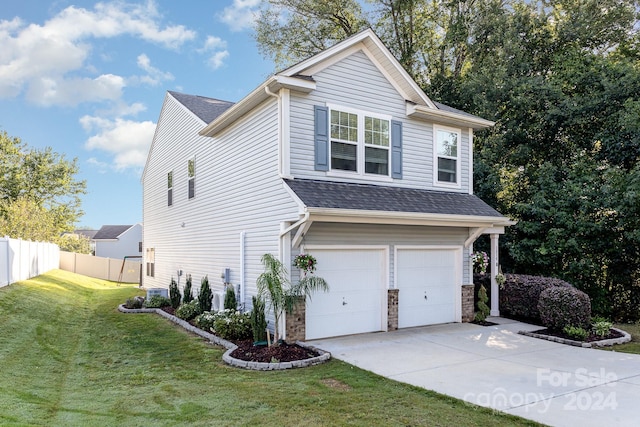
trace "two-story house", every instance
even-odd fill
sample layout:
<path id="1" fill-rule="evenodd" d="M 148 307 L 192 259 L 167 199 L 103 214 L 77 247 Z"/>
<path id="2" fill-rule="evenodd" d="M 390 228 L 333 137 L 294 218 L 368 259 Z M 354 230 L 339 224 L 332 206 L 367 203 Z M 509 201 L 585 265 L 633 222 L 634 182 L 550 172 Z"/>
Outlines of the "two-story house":
<path id="1" fill-rule="evenodd" d="M 301 318 L 288 320 L 302 323 L 302 328 L 285 328 L 300 335 L 296 338 L 309 339 L 467 320 L 473 317 L 472 244 L 483 232 L 492 234 L 492 276 L 497 268 L 497 237 L 511 221 L 472 194 L 473 132 L 492 126 L 492 122 L 431 101 L 371 30 L 366 30 L 269 78 L 237 104 L 168 91 L 142 178 L 145 263 L 144 287 L 168 287 L 172 277 L 185 282 L 181 272 L 192 275 L 195 289 L 206 274 L 215 291 L 222 289 L 225 270 L 229 282 L 239 286 L 240 302 L 247 310 L 256 291 L 256 279 L 263 269 L 260 259 L 265 252 L 278 256 L 290 270 L 291 281 L 297 280 L 299 272 L 291 267 L 291 259 L 298 253 L 311 253 L 317 260 L 317 274 L 327 280 L 330 291 L 314 295 Z M 497 315 L 497 287 L 494 282 L 492 314 Z"/>

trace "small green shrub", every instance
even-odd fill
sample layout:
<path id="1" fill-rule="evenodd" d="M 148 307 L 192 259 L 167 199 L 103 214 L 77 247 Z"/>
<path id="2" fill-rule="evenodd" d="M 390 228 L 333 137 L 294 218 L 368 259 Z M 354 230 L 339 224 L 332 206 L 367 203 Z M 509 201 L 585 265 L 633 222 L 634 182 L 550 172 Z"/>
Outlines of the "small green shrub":
<path id="1" fill-rule="evenodd" d="M 587 338 L 588 334 L 587 330 L 581 327 L 576 327 L 568 325 L 563 328 L 563 332 L 571 338 L 578 341 L 583 341 Z"/>
<path id="2" fill-rule="evenodd" d="M 604 337 L 608 335 L 613 325 L 612 322 L 605 319 L 600 318 L 598 319 L 592 319 L 592 328 L 595 334 L 600 337 Z"/>
<path id="3" fill-rule="evenodd" d="M 145 301 L 144 306 L 148 308 L 159 308 L 166 307 L 171 305 L 171 301 L 169 298 L 161 296 L 162 295 L 154 295 L 149 298 L 149 300 Z"/>
<path id="4" fill-rule="evenodd" d="M 171 281 L 169 288 L 169 293 L 171 304 L 171 306 L 175 309 L 176 309 L 180 306 L 181 302 L 181 295 L 177 284 L 173 277 L 172 276 Z"/>
<path id="5" fill-rule="evenodd" d="M 197 327 L 205 331 L 210 332 L 214 325 L 215 317 L 215 313 L 209 311 L 205 311 L 197 316 L 194 321 Z"/>
<path id="6" fill-rule="evenodd" d="M 213 330 L 216 335 L 224 339 L 231 340 L 237 340 L 250 339 L 252 336 L 252 331 L 250 313 L 241 313 L 238 311 L 226 309 L 215 313 L 215 316 Z"/>
<path id="7" fill-rule="evenodd" d="M 200 306 L 200 310 L 202 313 L 207 312 L 211 310 L 212 302 L 213 295 L 209 285 L 208 276 L 205 276 L 201 281 L 201 285 L 199 293 L 198 299 Z"/>
<path id="8" fill-rule="evenodd" d="M 227 310 L 236 310 L 237 306 L 237 299 L 236 301 L 235 291 L 233 286 L 228 286 L 226 290 L 225 298 L 224 303 L 224 309 Z"/>
<path id="9" fill-rule="evenodd" d="M 131 297 L 133 298 L 128 298 L 124 304 L 125 308 L 130 309 L 139 309 L 143 307 L 144 299 L 145 298 L 139 297 Z"/>
<path id="10" fill-rule="evenodd" d="M 188 303 L 193 301 L 194 299 L 192 291 L 192 279 L 190 273 L 186 278 L 186 282 L 183 293 L 183 303 Z"/>
<path id="11" fill-rule="evenodd" d="M 267 323 L 265 315 L 265 302 L 263 299 L 256 296 L 252 296 L 252 302 L 253 308 L 251 312 L 251 324 L 254 342 L 265 341 L 267 340 L 266 333 Z"/>
<path id="12" fill-rule="evenodd" d="M 176 309 L 175 314 L 177 317 L 186 321 L 189 321 L 195 318 L 200 313 L 200 309 L 197 299 L 187 303 L 184 303 Z"/>
<path id="13" fill-rule="evenodd" d="M 487 304 L 489 300 L 485 286 L 481 286 L 478 292 L 478 301 L 477 306 L 478 310 L 475 315 L 475 321 L 480 322 L 484 322 L 490 313 L 490 309 Z"/>
<path id="14" fill-rule="evenodd" d="M 587 329 L 590 327 L 591 311 L 591 302 L 589 296 L 583 292 L 575 288 L 569 287 L 551 287 L 541 292 L 538 302 L 538 309 L 543 325 L 554 331 L 562 331 L 567 326 L 573 326 Z"/>

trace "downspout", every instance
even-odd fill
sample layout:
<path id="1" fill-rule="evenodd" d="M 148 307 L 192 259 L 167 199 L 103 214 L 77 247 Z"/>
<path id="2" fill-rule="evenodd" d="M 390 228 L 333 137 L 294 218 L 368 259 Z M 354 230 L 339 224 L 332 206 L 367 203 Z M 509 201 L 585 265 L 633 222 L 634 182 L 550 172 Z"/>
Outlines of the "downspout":
<path id="1" fill-rule="evenodd" d="M 245 305 L 245 247 L 245 243 L 246 231 L 241 231 L 240 234 L 240 294 L 241 306 L 244 311 Z"/>
<path id="2" fill-rule="evenodd" d="M 265 91 L 268 95 L 273 97 L 277 99 L 278 119 L 278 172 L 281 177 L 284 171 L 283 162 L 283 153 L 282 128 L 282 118 L 281 103 L 281 99 L 280 95 L 273 92 L 269 89 L 268 85 L 265 86 Z"/>

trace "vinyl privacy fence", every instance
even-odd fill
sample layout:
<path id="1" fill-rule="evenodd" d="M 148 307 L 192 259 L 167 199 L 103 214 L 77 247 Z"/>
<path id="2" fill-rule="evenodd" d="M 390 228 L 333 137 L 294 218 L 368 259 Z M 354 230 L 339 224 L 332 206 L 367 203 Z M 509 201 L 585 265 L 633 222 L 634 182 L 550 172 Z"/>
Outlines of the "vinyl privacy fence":
<path id="1" fill-rule="evenodd" d="M 54 269 L 58 269 L 60 261 L 60 248 L 55 244 L 43 242 L 34 242 L 17 239 L 12 239 L 6 236 L 0 238 L 0 287 L 6 286 L 17 281 L 26 280 Z"/>

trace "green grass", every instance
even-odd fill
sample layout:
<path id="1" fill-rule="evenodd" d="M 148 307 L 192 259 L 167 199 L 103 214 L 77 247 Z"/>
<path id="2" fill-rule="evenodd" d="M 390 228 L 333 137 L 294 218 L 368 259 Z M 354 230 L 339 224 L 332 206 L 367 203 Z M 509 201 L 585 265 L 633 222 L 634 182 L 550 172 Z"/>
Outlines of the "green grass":
<path id="1" fill-rule="evenodd" d="M 603 347 L 604 350 L 616 351 L 635 354 L 640 354 L 640 323 L 635 323 L 631 324 L 615 324 L 614 327 L 625 331 L 631 334 L 632 340 L 629 342 L 624 344 L 616 345 L 609 347 Z"/>
<path id="2" fill-rule="evenodd" d="M 121 314 L 115 308 L 129 297 L 142 292 L 138 289 L 57 270 L 36 278 L 0 289 L 0 426 L 37 425 L 56 426 L 156 426 L 201 425 L 328 426 L 332 425 L 393 426 L 473 426 L 482 425 L 501 426 L 538 425 L 532 422 L 466 404 L 462 401 L 386 379 L 335 360 L 317 367 L 275 372 L 253 372 L 230 367 L 221 362 L 222 349 L 211 345 L 154 314 Z"/>

